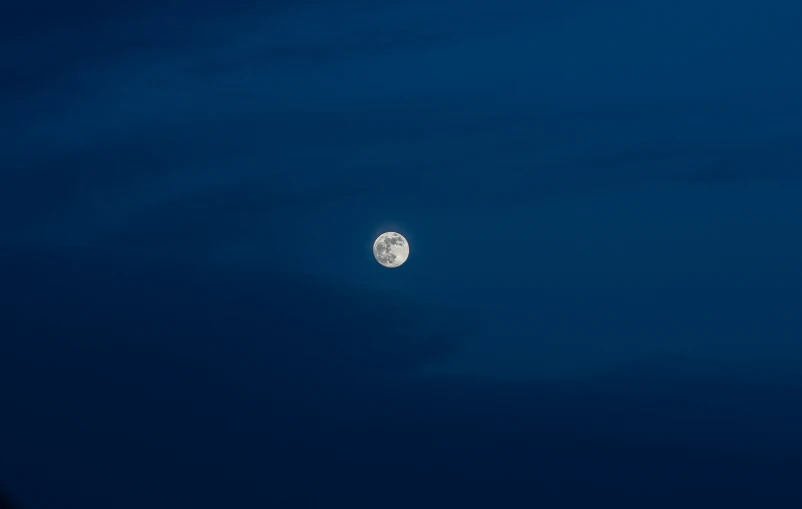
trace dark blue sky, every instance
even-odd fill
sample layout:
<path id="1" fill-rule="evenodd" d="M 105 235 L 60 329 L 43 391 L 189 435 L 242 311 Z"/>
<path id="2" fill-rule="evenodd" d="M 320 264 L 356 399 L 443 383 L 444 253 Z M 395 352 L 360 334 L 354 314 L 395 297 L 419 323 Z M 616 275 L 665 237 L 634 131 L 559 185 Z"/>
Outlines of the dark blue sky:
<path id="1" fill-rule="evenodd" d="M 0 9 L 0 484 L 26 507 L 132 508 L 137 507 L 325 508 L 802 507 L 802 177 L 802 4 L 795 0 L 737 1 L 709 0 L 577 2 L 415 0 L 320 2 L 118 2 L 101 7 L 82 1 Z M 371 241 L 386 230 L 400 231 L 411 241 L 411 258 L 401 269 L 385 270 L 372 259 Z"/>

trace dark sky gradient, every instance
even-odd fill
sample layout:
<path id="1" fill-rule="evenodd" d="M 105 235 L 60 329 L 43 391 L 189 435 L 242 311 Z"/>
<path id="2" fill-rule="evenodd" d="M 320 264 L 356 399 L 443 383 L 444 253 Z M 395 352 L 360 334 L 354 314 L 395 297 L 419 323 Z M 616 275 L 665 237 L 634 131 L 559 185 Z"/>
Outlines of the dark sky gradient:
<path id="1" fill-rule="evenodd" d="M 802 3 L 796 0 L 737 1 L 711 0 L 573 2 L 428 0 L 227 2 L 151 1 L 106 3 L 80 1 L 0 6 L 0 485 L 27 509 L 230 508 L 556 508 L 802 508 Z M 411 241 L 411 258 L 401 269 L 385 270 L 372 259 L 371 241 L 386 230 L 400 231 Z"/>

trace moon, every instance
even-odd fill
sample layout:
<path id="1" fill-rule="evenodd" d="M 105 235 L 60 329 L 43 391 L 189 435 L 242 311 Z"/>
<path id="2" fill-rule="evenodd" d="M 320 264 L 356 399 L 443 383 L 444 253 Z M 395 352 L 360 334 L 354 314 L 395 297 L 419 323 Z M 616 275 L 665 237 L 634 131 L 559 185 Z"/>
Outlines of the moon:
<path id="1" fill-rule="evenodd" d="M 409 255 L 409 245 L 405 237 L 398 233 L 394 232 L 387 232 L 380 235 L 375 241 L 373 245 L 373 253 L 377 261 L 385 267 L 394 268 L 401 266 L 407 259 Z"/>

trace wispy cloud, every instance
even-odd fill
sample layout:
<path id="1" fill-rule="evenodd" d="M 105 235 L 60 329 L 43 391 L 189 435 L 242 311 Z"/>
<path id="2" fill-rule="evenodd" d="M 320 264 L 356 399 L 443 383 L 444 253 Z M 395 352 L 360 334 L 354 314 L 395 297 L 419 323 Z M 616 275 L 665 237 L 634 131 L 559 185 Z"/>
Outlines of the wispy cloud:
<path id="1" fill-rule="evenodd" d="M 9 115 L 0 119 L 2 171 L 0 175 L 0 234 L 5 243 L 70 244 L 165 253 L 199 261 L 244 252 L 255 271 L 266 262 L 303 271 L 319 265 L 317 239 L 322 230 L 349 236 L 342 244 L 356 245 L 384 221 L 402 220 L 422 234 L 437 228 L 425 241 L 432 250 L 464 235 L 480 235 L 491 245 L 534 228 L 540 235 L 517 240 L 538 256 L 538 266 L 576 270 L 575 266 L 640 271 L 645 263 L 628 257 L 638 243 L 665 248 L 644 255 L 655 264 L 670 264 L 661 254 L 675 243 L 704 246 L 712 260 L 732 248 L 743 265 L 749 252 L 771 265 L 778 257 L 745 250 L 739 236 L 747 224 L 775 224 L 774 234 L 797 223 L 791 194 L 800 176 L 802 71 L 787 63 L 799 60 L 798 2 L 774 0 L 755 13 L 747 6 L 685 1 L 663 6 L 628 1 L 600 7 L 578 2 L 552 9 L 531 3 L 505 2 L 490 7 L 476 3 L 303 4 L 272 4 L 259 11 L 240 5 L 216 17 L 204 10 L 185 20 L 174 7 L 114 15 L 105 32 L 91 35 L 103 48 L 77 50 L 38 85 L 4 96 Z M 541 288 L 540 274 L 528 264 L 515 275 L 506 274 L 507 252 L 487 249 L 481 264 L 428 252 L 449 262 L 441 287 L 463 288 L 468 284 L 458 271 L 472 271 L 474 283 L 501 292 L 511 278 L 524 287 Z M 33 39 L 4 46 L 19 69 L 32 69 L 41 54 L 46 65 L 61 58 L 52 41 L 69 44 L 65 35 L 38 34 Z M 746 182 L 762 185 L 760 192 L 740 189 L 725 201 L 734 223 L 726 223 L 700 194 Z M 502 300 L 511 313 L 496 316 L 498 327 L 531 328 L 531 314 L 510 297 Z M 347 282 L 374 284 L 367 273 L 357 267 L 336 272 Z M 352 268 L 353 252 L 340 245 L 329 262 Z M 620 309 L 614 330 L 636 343 Z M 739 214 L 742 200 L 759 199 L 764 205 Z M 543 328 L 557 327 L 560 321 L 543 315 Z M 584 279 L 580 295 L 595 283 Z M 645 226 L 642 217 L 663 223 Z M 659 288 L 664 274 L 649 283 Z"/>

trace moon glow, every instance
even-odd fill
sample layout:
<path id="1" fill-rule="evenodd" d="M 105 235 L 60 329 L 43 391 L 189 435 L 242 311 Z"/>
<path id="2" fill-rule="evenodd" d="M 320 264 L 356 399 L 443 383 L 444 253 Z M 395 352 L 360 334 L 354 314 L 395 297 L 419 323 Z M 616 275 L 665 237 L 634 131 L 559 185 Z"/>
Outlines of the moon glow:
<path id="1" fill-rule="evenodd" d="M 407 259 L 409 255 L 409 245 L 407 241 L 401 234 L 394 232 L 386 232 L 379 236 L 375 241 L 373 245 L 373 253 L 377 261 L 382 265 L 389 268 L 395 268 L 401 266 Z"/>

